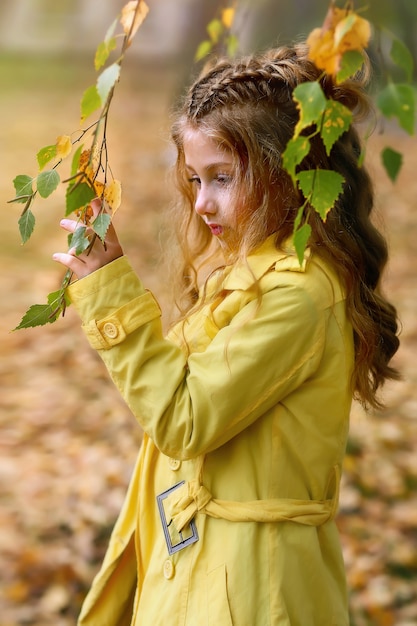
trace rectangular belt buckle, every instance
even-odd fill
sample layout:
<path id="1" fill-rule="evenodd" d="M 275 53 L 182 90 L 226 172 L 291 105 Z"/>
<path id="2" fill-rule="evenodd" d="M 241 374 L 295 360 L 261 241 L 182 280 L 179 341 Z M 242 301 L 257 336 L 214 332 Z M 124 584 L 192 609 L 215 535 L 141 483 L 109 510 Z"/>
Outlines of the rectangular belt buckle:
<path id="1" fill-rule="evenodd" d="M 193 519 L 181 532 L 177 531 L 173 523 L 172 518 L 168 523 L 164 501 L 170 494 L 186 482 L 182 480 L 157 496 L 157 502 L 165 539 L 167 545 L 168 553 L 171 555 L 181 550 L 198 541 L 199 539 L 195 523 Z"/>

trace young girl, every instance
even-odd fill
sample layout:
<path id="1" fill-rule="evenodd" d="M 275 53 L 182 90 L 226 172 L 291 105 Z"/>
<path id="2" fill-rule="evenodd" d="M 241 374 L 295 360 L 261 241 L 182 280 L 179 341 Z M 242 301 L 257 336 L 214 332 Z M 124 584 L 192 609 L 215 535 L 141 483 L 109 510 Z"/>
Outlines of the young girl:
<path id="1" fill-rule="evenodd" d="M 81 278 L 67 289 L 83 320 L 83 328 L 93 348 L 98 350 L 115 382 L 144 431 L 143 442 L 129 490 L 102 567 L 82 608 L 80 626 L 197 626 L 345 626 L 349 625 L 343 561 L 335 522 L 341 469 L 347 440 L 349 412 L 353 395 L 369 406 L 378 406 L 376 392 L 385 379 L 397 376 L 389 361 L 398 348 L 396 312 L 379 291 L 381 272 L 387 260 L 386 243 L 370 221 L 373 202 L 371 182 L 365 169 L 357 165 L 360 148 L 357 132 L 352 128 L 339 139 L 328 158 L 318 135 L 301 169 L 326 168 L 340 172 L 345 180 L 343 192 L 324 223 L 313 210 L 306 216 L 313 231 L 304 263 L 300 266 L 291 244 L 294 219 L 303 198 L 282 168 L 281 156 L 299 118 L 291 93 L 300 82 L 318 79 L 320 73 L 308 59 L 305 47 L 296 45 L 236 61 L 224 60 L 207 69 L 189 90 L 172 131 L 178 154 L 176 172 L 182 199 L 174 218 L 183 252 L 181 269 L 183 316 L 164 339 L 158 304 L 136 277 L 111 227 L 105 248 L 96 242 L 90 254 L 60 253 L 53 256 Z M 352 81 L 336 86 L 328 76 L 320 79 L 325 93 L 358 113 L 368 105 L 360 83 Z M 199 284 L 206 262 L 216 260 L 216 268 Z M 63 219 L 62 227 L 73 232 L 77 223 Z"/>

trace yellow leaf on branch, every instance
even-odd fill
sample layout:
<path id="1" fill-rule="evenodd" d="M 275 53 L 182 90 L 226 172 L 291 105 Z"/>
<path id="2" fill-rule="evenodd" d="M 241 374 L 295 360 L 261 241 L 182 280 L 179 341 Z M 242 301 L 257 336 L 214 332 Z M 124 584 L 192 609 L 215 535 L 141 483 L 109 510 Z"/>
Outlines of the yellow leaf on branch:
<path id="1" fill-rule="evenodd" d="M 61 135 L 57 137 L 56 146 L 56 156 L 63 159 L 67 157 L 71 153 L 72 149 L 72 144 L 70 136 L 66 135 Z"/>
<path id="2" fill-rule="evenodd" d="M 104 197 L 107 202 L 112 210 L 113 214 L 115 213 L 120 206 L 121 202 L 121 184 L 119 180 L 114 180 L 108 185 L 106 185 L 104 192 Z"/>
<path id="3" fill-rule="evenodd" d="M 353 50 L 361 52 L 367 47 L 371 34 L 371 30 L 370 23 L 365 19 L 360 17 L 351 10 L 338 8 L 332 4 L 329 9 L 322 27 L 313 30 L 308 37 L 307 42 L 309 49 L 309 57 L 315 64 L 319 68 L 324 70 L 332 76 L 336 76 L 340 69 L 343 53 Z"/>
<path id="4" fill-rule="evenodd" d="M 223 23 L 224 27 L 230 29 L 233 23 L 235 15 L 235 8 L 227 8 L 222 10 L 221 19 L 222 25 Z"/>
<path id="5" fill-rule="evenodd" d="M 128 45 L 130 45 L 132 39 L 148 14 L 149 8 L 144 0 L 130 0 L 122 9 L 120 21 L 126 36 L 129 36 L 129 40 Z"/>

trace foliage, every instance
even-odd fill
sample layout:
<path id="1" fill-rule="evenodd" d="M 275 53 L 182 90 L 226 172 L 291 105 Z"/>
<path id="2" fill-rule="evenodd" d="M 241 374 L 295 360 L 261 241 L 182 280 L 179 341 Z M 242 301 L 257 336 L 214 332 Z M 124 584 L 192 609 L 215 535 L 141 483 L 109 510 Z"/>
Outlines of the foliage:
<path id="1" fill-rule="evenodd" d="M 236 6 L 237 2 L 234 2 L 232 6 L 222 9 L 219 17 L 216 17 L 208 23 L 206 30 L 208 37 L 199 44 L 195 56 L 195 61 L 199 61 L 215 50 L 220 49 L 231 57 L 236 53 L 238 46 L 238 39 L 236 35 L 231 32 L 234 21 L 236 10 Z"/>
<path id="2" fill-rule="evenodd" d="M 28 242 L 36 225 L 32 207 L 35 197 L 47 198 L 56 190 L 61 180 L 57 170 L 72 153 L 75 144 L 79 144 L 72 157 L 70 176 L 63 181 L 66 186 L 66 215 L 76 214 L 80 225 L 70 238 L 69 244 L 79 254 L 90 250 L 97 238 L 103 243 L 112 216 L 121 204 L 121 183 L 111 175 L 106 137 L 109 109 L 126 51 L 149 10 L 144 0 L 132 0 L 124 6 L 118 19 L 113 22 L 95 53 L 94 66 L 99 73 L 95 84 L 86 89 L 81 100 L 81 130 L 71 135 L 60 135 L 54 144 L 41 148 L 37 155 L 39 171 L 35 177 L 20 173 L 13 181 L 17 195 L 10 202 L 25 204 L 19 222 L 22 243 Z M 302 171 L 300 166 L 309 153 L 311 137 L 319 135 L 329 156 L 335 143 L 349 128 L 353 120 L 351 111 L 340 103 L 326 97 L 318 80 L 299 85 L 294 91 L 294 99 L 299 112 L 299 120 L 283 154 L 283 165 L 304 199 L 295 221 L 293 239 L 298 258 L 302 262 L 311 232 L 308 222 L 309 213 L 315 210 L 324 221 L 343 190 L 344 179 L 335 171 L 321 169 Z M 362 70 L 372 31 L 371 23 L 353 10 L 353 2 L 339 9 L 332 0 L 322 26 L 313 30 L 307 40 L 311 60 L 337 83 L 342 83 Z M 381 118 L 395 119 L 401 128 L 411 136 L 415 131 L 415 92 L 412 82 L 414 65 L 412 55 L 403 42 L 386 31 L 391 41 L 389 62 L 404 75 L 400 83 L 389 74 L 381 45 L 379 49 L 380 63 L 386 80 L 375 99 Z M 196 62 L 217 50 L 233 56 L 238 48 L 238 37 L 232 33 L 237 5 L 235 1 L 207 24 L 207 38 L 199 45 L 195 57 Z M 67 272 L 59 290 L 49 295 L 47 304 L 31 306 L 16 329 L 54 322 L 67 306 L 65 292 L 72 275 Z M 389 145 L 382 150 L 381 159 L 388 176 L 395 181 L 402 166 L 403 156 Z M 89 202 L 97 196 L 101 199 L 101 212 L 94 220 Z M 84 129 L 84 121 L 98 110 L 98 119 Z M 113 62 L 109 60 L 122 37 L 121 51 Z M 122 25 L 122 35 L 115 34 L 118 25 Z"/>
<path id="3" fill-rule="evenodd" d="M 319 133 L 329 156 L 335 142 L 350 126 L 353 120 L 351 111 L 340 103 L 326 97 L 318 81 L 303 83 L 294 90 L 294 98 L 299 111 L 299 120 L 292 138 L 288 144 L 283 156 L 283 163 L 295 185 L 303 194 L 305 201 L 299 210 L 294 229 L 294 244 L 301 264 L 311 231 L 306 219 L 310 210 L 316 210 L 324 221 L 342 191 L 344 180 L 337 172 L 327 170 L 299 171 L 299 167 L 309 152 L 311 137 Z M 351 8 L 339 9 L 332 1 L 322 27 L 313 30 L 307 40 L 311 60 L 337 83 L 341 83 L 360 71 L 365 61 L 364 54 L 371 38 L 371 24 Z M 406 83 L 396 83 L 389 75 L 385 85 L 378 94 L 377 105 L 381 114 L 387 118 L 395 117 L 401 127 L 410 135 L 414 134 L 415 118 L 415 93 L 412 85 L 413 61 L 411 54 L 402 42 L 392 36 L 390 60 L 405 72 Z M 382 161 L 388 175 L 392 181 L 396 180 L 402 164 L 402 156 L 392 148 L 385 148 L 382 153 Z"/>
<path id="4" fill-rule="evenodd" d="M 97 238 L 104 244 L 105 236 L 112 217 L 121 204 L 121 184 L 111 173 L 107 143 L 107 125 L 110 106 L 126 52 L 148 12 L 148 8 L 144 0 L 130 0 L 122 9 L 120 16 L 114 20 L 96 51 L 94 61 L 95 70 L 99 73 L 95 84 L 86 89 L 81 99 L 80 116 L 80 130 L 70 135 L 60 135 L 54 144 L 44 146 L 36 153 L 39 169 L 37 176 L 18 174 L 13 181 L 16 195 L 10 202 L 25 204 L 18 223 L 22 242 L 26 243 L 33 234 L 36 221 L 32 208 L 36 197 L 47 198 L 57 189 L 62 179 L 57 169 L 72 155 L 69 177 L 62 181 L 66 186 L 66 216 L 75 214 L 79 225 L 69 239 L 69 245 L 78 254 L 91 249 Z M 47 304 L 37 304 L 30 307 L 15 330 L 54 322 L 65 310 L 69 303 L 65 293 L 72 276 L 71 272 L 67 271 L 58 290 L 47 296 Z M 101 201 L 100 213 L 94 219 L 90 204 L 97 196 Z M 83 128 L 84 121 L 96 112 L 97 120 Z M 120 51 L 112 62 L 110 58 L 113 51 L 117 51 L 117 40 L 121 41 Z M 87 237 L 87 226 L 94 233 Z M 121 25 L 121 34 L 115 31 Z M 77 149 L 73 152 L 73 147 L 78 144 Z"/>

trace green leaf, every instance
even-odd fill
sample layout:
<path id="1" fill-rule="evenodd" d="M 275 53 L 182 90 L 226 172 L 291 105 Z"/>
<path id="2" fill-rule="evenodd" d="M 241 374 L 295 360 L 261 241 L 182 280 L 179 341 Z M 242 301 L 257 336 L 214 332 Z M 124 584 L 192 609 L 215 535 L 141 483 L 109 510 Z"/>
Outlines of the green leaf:
<path id="1" fill-rule="evenodd" d="M 117 63 L 113 63 L 100 74 L 97 80 L 97 91 L 99 95 L 102 105 L 104 105 L 110 92 L 119 78 L 120 74 L 120 65 Z"/>
<path id="2" fill-rule="evenodd" d="M 76 255 L 80 254 L 86 250 L 89 247 L 90 243 L 89 239 L 85 236 L 86 230 L 86 226 L 81 225 L 76 228 L 70 239 L 69 246 L 71 248 L 75 248 Z"/>
<path id="3" fill-rule="evenodd" d="M 320 133 L 328 155 L 329 155 L 334 144 L 339 138 L 344 133 L 348 130 L 352 121 L 352 112 L 340 103 L 333 100 L 328 100 L 326 109 L 324 114 L 323 123 Z"/>
<path id="4" fill-rule="evenodd" d="M 297 255 L 300 265 L 302 265 L 307 244 L 311 234 L 311 228 L 309 224 L 304 224 L 296 230 L 293 234 L 293 242 Z"/>
<path id="5" fill-rule="evenodd" d="M 39 166 L 40 170 L 42 170 L 46 164 L 50 161 L 55 157 L 57 153 L 57 149 L 56 144 L 47 146 L 41 148 L 37 154 L 37 159 Z"/>
<path id="6" fill-rule="evenodd" d="M 343 55 L 341 61 L 341 66 L 339 71 L 336 77 L 338 83 L 340 83 L 355 75 L 361 68 L 364 62 L 363 56 L 361 52 L 357 50 L 347 50 Z"/>
<path id="7" fill-rule="evenodd" d="M 101 99 L 98 93 L 96 85 L 93 85 L 86 90 L 83 95 L 81 101 L 81 124 L 87 118 L 95 111 L 101 107 Z"/>
<path id="8" fill-rule="evenodd" d="M 326 109 L 327 101 L 321 87 L 317 81 L 310 82 L 306 82 L 299 85 L 293 90 L 293 96 L 300 114 L 299 120 L 294 131 L 294 137 L 297 137 L 302 130 L 314 124 L 318 124 L 325 109 Z"/>
<path id="9" fill-rule="evenodd" d="M 227 52 L 228 56 L 233 58 L 235 56 L 239 46 L 239 40 L 237 36 L 233 34 L 230 34 L 226 39 L 227 48 Z"/>
<path id="10" fill-rule="evenodd" d="M 114 37 L 113 37 L 108 40 L 101 42 L 98 46 L 95 54 L 94 65 L 96 70 L 99 70 L 106 62 L 112 50 L 116 48 L 116 41 Z"/>
<path id="11" fill-rule="evenodd" d="M 107 213 L 100 213 L 92 223 L 92 227 L 95 233 L 98 235 L 102 242 L 104 242 L 106 234 L 111 222 L 111 216 Z"/>
<path id="12" fill-rule="evenodd" d="M 330 170 L 317 169 L 299 172 L 296 177 L 299 183 L 299 187 L 308 201 L 319 214 L 323 220 L 334 205 L 343 188 L 344 178 L 337 172 Z"/>
<path id="13" fill-rule="evenodd" d="M 53 193 L 56 189 L 60 181 L 60 177 L 57 171 L 53 169 L 54 170 L 48 170 L 39 174 L 36 179 L 37 189 L 39 193 L 42 198 L 46 198 Z"/>
<path id="14" fill-rule="evenodd" d="M 95 191 L 86 183 L 76 183 L 76 184 L 67 188 L 66 199 L 66 216 L 82 208 L 94 199 L 95 195 Z"/>
<path id="15" fill-rule="evenodd" d="M 382 161 L 385 169 L 388 175 L 393 182 L 395 182 L 403 163 L 403 155 L 390 147 L 385 147 L 381 154 Z"/>
<path id="16" fill-rule="evenodd" d="M 211 52 L 212 48 L 212 42 L 208 40 L 203 40 L 199 45 L 196 52 L 194 61 L 198 62 L 206 56 Z"/>
<path id="17" fill-rule="evenodd" d="M 71 177 L 75 176 L 77 174 L 79 166 L 80 159 L 83 148 L 83 144 L 81 144 L 74 153 L 71 166 Z"/>
<path id="18" fill-rule="evenodd" d="M 391 58 L 394 63 L 405 71 L 407 80 L 407 81 L 411 83 L 413 74 L 414 64 L 413 56 L 408 48 L 401 40 L 394 38 L 393 41 L 390 53 Z"/>
<path id="19" fill-rule="evenodd" d="M 14 330 L 16 330 L 44 325 L 54 322 L 69 304 L 69 300 L 61 289 L 49 294 L 47 298 L 48 304 L 41 305 L 37 304 L 30 307 L 23 317 L 20 323 Z"/>
<path id="20" fill-rule="evenodd" d="M 21 216 L 18 222 L 19 230 L 21 238 L 23 244 L 27 242 L 31 236 L 33 232 L 35 225 L 35 219 L 34 215 L 30 209 L 27 209 Z"/>
<path id="21" fill-rule="evenodd" d="M 33 195 L 33 178 L 27 175 L 17 175 L 13 181 L 16 193 L 16 198 L 20 198 L 16 202 L 22 203 L 26 203 L 29 196 Z"/>
<path id="22" fill-rule="evenodd" d="M 224 31 L 224 27 L 222 23 L 219 19 L 214 19 L 208 23 L 207 28 L 207 32 L 213 44 L 217 44 Z"/>
<path id="23" fill-rule="evenodd" d="M 282 157 L 283 167 L 291 177 L 295 184 L 295 174 L 296 168 L 303 160 L 310 150 L 310 142 L 308 138 L 300 136 L 293 138 L 288 142 Z"/>
<path id="24" fill-rule="evenodd" d="M 400 125 L 405 131 L 411 135 L 414 133 L 415 117 L 415 96 L 413 87 L 410 85 L 389 83 L 380 93 L 377 100 L 378 107 L 386 118 L 396 117 Z"/>

